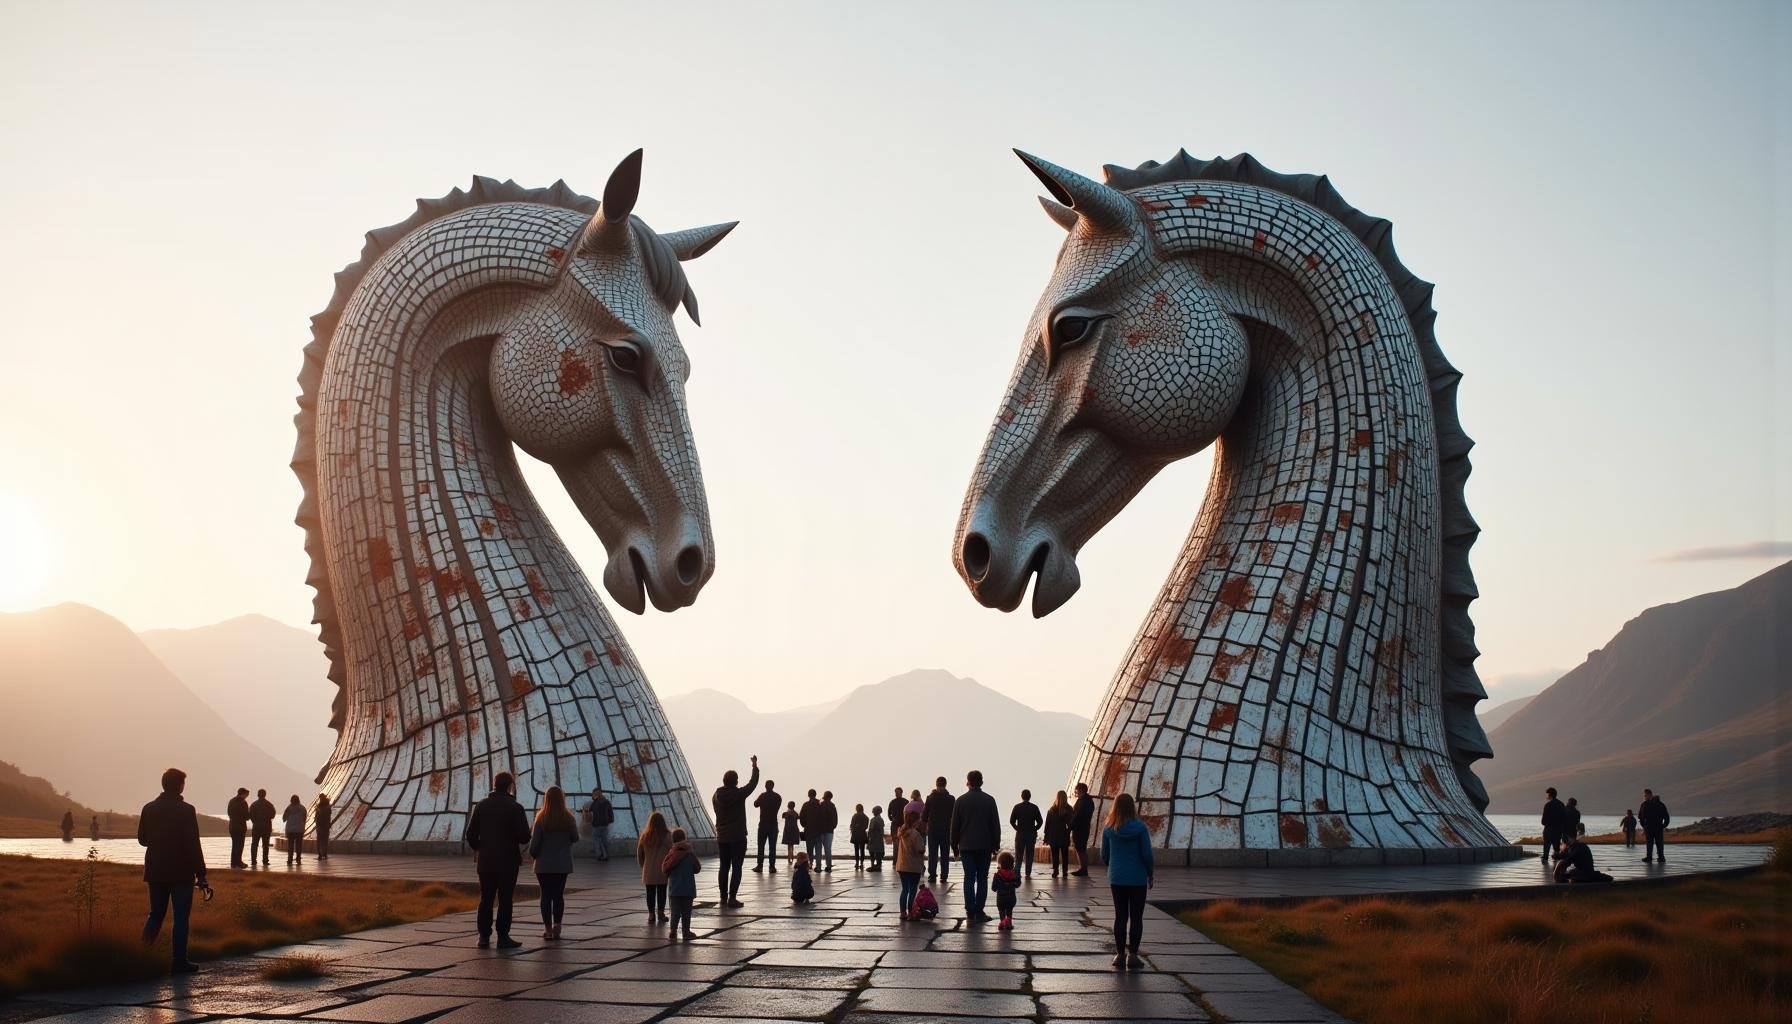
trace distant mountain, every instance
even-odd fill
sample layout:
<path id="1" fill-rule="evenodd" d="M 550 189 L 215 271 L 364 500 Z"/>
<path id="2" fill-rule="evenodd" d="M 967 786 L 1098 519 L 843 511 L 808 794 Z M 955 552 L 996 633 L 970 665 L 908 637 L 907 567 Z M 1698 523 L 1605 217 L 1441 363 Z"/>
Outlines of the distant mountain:
<path id="1" fill-rule="evenodd" d="M 1654 788 L 1676 813 L 1719 814 L 1786 809 L 1792 800 L 1792 562 L 1733 589 L 1649 609 L 1625 625 L 1608 644 L 1489 733 L 1496 757 L 1475 765 L 1498 811 L 1528 811 L 1540 803 L 1543 788 L 1552 784 L 1593 812 L 1612 812 L 1635 806 L 1643 787 Z"/>
<path id="2" fill-rule="evenodd" d="M 1479 720 L 1482 727 L 1486 732 L 1491 733 L 1512 716 L 1525 707 L 1534 699 L 1535 695 L 1529 695 L 1500 702 L 1479 713 Z"/>
<path id="3" fill-rule="evenodd" d="M 76 836 L 84 840 L 90 836 L 91 818 L 99 817 L 104 837 L 135 835 L 137 816 L 135 812 L 126 813 L 90 806 L 59 790 L 47 779 L 27 774 L 15 765 L 0 760 L 0 821 L 7 823 L 0 827 L 10 836 L 53 836 L 59 832 L 61 819 L 66 812 L 72 812 L 76 820 Z M 219 819 L 202 815 L 200 821 L 202 835 L 225 834 L 225 823 Z"/>
<path id="4" fill-rule="evenodd" d="M 1027 787 L 1043 801 L 1064 785 L 1090 721 L 1071 714 L 1038 711 L 971 680 L 940 670 L 916 670 L 880 683 L 858 687 L 835 705 L 762 715 L 732 697 L 708 690 L 662 701 L 701 790 L 709 793 L 729 767 L 746 775 L 749 755 L 759 753 L 763 777 L 777 781 L 779 792 L 801 804 L 806 789 L 833 790 L 849 814 L 854 803 L 887 805 L 893 786 L 929 791 L 936 776 L 947 776 L 955 793 L 962 790 L 966 771 L 975 768 L 984 772 L 989 790 L 1005 808 Z"/>
<path id="5" fill-rule="evenodd" d="M 311 778 L 325 764 L 335 746 L 336 733 L 327 726 L 336 687 L 328 680 L 329 662 L 314 630 L 299 629 L 260 615 L 245 615 L 201 628 L 149 630 L 139 634 L 144 643 L 183 682 L 237 730 L 298 773 Z"/>
<path id="6" fill-rule="evenodd" d="M 237 785 L 268 788 L 277 797 L 316 792 L 310 780 L 250 743 L 186 686 L 122 623 L 90 607 L 65 604 L 32 612 L 0 614 L 0 698 L 8 712 L 0 718 L 0 752 L 27 771 L 47 776 L 93 806 L 133 812 L 157 793 L 162 769 L 176 765 L 188 772 L 187 798 L 203 812 L 220 813 Z"/>

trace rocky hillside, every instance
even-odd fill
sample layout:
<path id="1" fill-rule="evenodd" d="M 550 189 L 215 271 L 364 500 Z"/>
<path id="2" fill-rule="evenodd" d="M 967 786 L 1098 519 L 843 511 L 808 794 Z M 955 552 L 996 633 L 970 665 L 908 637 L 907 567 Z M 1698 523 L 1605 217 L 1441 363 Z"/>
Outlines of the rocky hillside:
<path id="1" fill-rule="evenodd" d="M 1636 806 L 1642 787 L 1654 788 L 1674 810 L 1715 815 L 1792 807 L 1792 563 L 1787 563 L 1737 588 L 1650 609 L 1626 624 L 1616 637 L 1490 733 L 1496 757 L 1476 765 L 1498 812 L 1527 811 L 1540 804 L 1545 785 L 1577 796 L 1588 811 L 1610 813 Z"/>

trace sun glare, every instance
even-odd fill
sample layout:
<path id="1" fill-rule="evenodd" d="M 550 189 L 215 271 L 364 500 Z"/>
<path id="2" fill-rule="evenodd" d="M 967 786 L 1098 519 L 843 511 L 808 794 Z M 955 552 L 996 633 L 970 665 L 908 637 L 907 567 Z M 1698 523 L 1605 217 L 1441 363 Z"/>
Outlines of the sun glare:
<path id="1" fill-rule="evenodd" d="M 40 603 L 50 561 L 49 537 L 36 511 L 14 495 L 0 493 L 0 610 L 18 610 L 35 606 Z"/>

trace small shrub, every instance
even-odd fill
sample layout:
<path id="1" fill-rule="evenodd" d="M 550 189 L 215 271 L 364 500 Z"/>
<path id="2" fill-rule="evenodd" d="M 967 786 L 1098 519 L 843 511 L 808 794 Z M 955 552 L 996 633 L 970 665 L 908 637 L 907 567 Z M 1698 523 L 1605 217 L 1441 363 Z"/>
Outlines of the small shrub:
<path id="1" fill-rule="evenodd" d="M 1325 945 L 1327 940 L 1323 932 L 1318 926 L 1302 929 L 1293 928 L 1285 923 L 1276 922 L 1271 929 L 1268 936 L 1271 941 L 1282 945 L 1300 947 L 1313 947 Z"/>
<path id="2" fill-rule="evenodd" d="M 1201 916 L 1207 920 L 1217 923 L 1234 923 L 1243 921 L 1248 919 L 1250 915 L 1237 903 L 1233 901 L 1222 901 L 1210 905 L 1201 911 Z"/>
<path id="3" fill-rule="evenodd" d="M 135 937 L 100 932 L 93 934 L 69 934 L 52 943 L 44 956 L 28 969 L 28 979 L 35 988 L 70 988 L 91 986 L 101 981 L 112 983 L 145 980 L 164 973 L 167 966 L 167 947 L 145 945 Z"/>
<path id="4" fill-rule="evenodd" d="M 388 899 L 382 897 L 375 900 L 372 913 L 372 922 L 375 927 L 383 927 L 399 923 L 401 920 L 392 902 Z"/>
<path id="5" fill-rule="evenodd" d="M 261 900 L 252 894 L 245 893 L 236 897 L 232 910 L 232 915 L 239 925 L 246 929 L 271 931 L 282 928 L 286 920 L 271 909 Z"/>
<path id="6" fill-rule="evenodd" d="M 1661 940 L 1663 932 L 1654 921 L 1639 913 L 1616 913 L 1596 917 L 1587 922 L 1585 931 L 1603 937 L 1622 938 L 1651 943 Z"/>
<path id="7" fill-rule="evenodd" d="M 1624 940 L 1604 939 L 1579 946 L 1570 951 L 1567 960 L 1567 969 L 1573 974 L 1589 982 L 1630 983 L 1645 979 L 1654 972 L 1655 964 L 1647 952 Z"/>
<path id="8" fill-rule="evenodd" d="M 1560 934 L 1558 927 L 1546 918 L 1537 913 L 1518 911 L 1498 914 L 1489 918 L 1483 927 L 1483 933 L 1488 940 L 1496 942 L 1512 942 L 1530 944 L 1542 944 L 1558 938 Z"/>
<path id="9" fill-rule="evenodd" d="M 290 981 L 309 980 L 330 977 L 333 972 L 330 962 L 323 957 L 312 955 L 292 955 L 274 958 L 259 972 L 262 979 L 270 981 Z"/>
<path id="10" fill-rule="evenodd" d="M 1724 908 L 1709 912 L 1702 917 L 1700 922 L 1703 928 L 1716 932 L 1733 932 L 1747 930 L 1751 923 L 1749 915 L 1738 908 Z"/>
<path id="11" fill-rule="evenodd" d="M 418 891 L 418 895 L 429 898 L 443 898 L 451 895 L 451 891 L 446 887 L 438 883 L 432 883 Z"/>
<path id="12" fill-rule="evenodd" d="M 1410 924 L 1410 916 L 1407 910 L 1390 902 L 1377 900 L 1358 904 L 1345 917 L 1346 921 L 1374 930 L 1403 930 Z"/>

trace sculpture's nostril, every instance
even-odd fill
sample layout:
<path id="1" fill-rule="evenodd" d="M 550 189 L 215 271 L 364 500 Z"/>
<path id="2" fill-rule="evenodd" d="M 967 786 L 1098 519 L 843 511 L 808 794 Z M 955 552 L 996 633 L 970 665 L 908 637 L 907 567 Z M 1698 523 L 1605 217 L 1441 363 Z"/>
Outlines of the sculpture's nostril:
<path id="1" fill-rule="evenodd" d="M 961 554 L 961 564 L 973 582 L 981 582 L 989 570 L 991 549 L 988 541 L 981 533 L 973 532 L 966 535 Z"/>
<path id="2" fill-rule="evenodd" d="M 688 545 L 680 551 L 675 561 L 675 570 L 681 583 L 687 586 L 694 584 L 700 578 L 704 564 L 704 554 L 702 548 L 696 545 Z"/>

